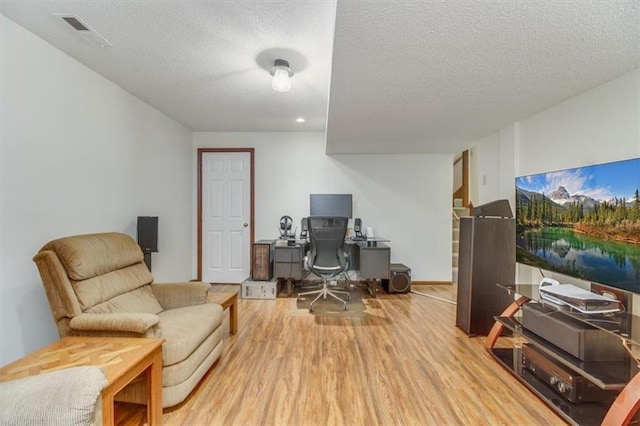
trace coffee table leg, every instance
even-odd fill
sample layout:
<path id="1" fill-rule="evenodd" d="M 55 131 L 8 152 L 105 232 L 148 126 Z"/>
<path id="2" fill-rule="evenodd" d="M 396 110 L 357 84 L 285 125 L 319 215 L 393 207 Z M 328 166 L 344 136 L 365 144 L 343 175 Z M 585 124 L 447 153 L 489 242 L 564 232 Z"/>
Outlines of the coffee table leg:
<path id="1" fill-rule="evenodd" d="M 237 294 L 235 294 L 232 299 L 229 309 L 230 317 L 230 332 L 231 334 L 235 334 L 237 333 L 238 325 L 238 313 Z"/>
<path id="2" fill-rule="evenodd" d="M 162 352 L 161 347 L 154 352 L 151 364 L 146 370 L 148 403 L 147 408 L 147 421 L 150 426 L 159 425 L 162 423 Z"/>
<path id="3" fill-rule="evenodd" d="M 114 397 L 113 390 L 108 387 L 102 390 L 102 426 L 115 426 Z"/>

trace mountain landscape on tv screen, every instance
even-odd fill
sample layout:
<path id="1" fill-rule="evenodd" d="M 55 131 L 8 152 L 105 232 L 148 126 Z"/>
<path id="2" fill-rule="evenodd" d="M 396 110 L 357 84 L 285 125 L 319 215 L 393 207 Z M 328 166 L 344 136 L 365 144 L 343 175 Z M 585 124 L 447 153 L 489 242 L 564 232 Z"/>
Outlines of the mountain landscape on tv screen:
<path id="1" fill-rule="evenodd" d="M 520 177 L 516 178 L 516 202 L 517 248 L 516 257 L 518 262 L 565 274 L 589 281 L 613 286 L 640 293 L 640 158 L 626 161 Z"/>

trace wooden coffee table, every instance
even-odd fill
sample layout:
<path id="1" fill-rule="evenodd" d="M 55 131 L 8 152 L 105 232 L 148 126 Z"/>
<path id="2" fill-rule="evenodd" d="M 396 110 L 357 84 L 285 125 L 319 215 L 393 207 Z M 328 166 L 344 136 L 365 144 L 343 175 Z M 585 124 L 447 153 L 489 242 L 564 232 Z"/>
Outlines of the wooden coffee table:
<path id="1" fill-rule="evenodd" d="M 65 337 L 0 369 L 0 382 L 31 376 L 77 366 L 99 366 L 103 368 L 108 384 L 102 391 L 102 417 L 103 425 L 114 425 L 114 395 L 140 375 L 145 374 L 147 382 L 147 423 L 152 426 L 162 424 L 162 345 L 165 339 L 102 337 Z"/>
<path id="2" fill-rule="evenodd" d="M 229 328 L 231 334 L 236 334 L 238 327 L 238 307 L 237 300 L 238 292 L 226 292 L 216 291 L 210 290 L 207 295 L 206 303 L 215 303 L 221 305 L 225 309 L 229 308 L 230 322 Z"/>

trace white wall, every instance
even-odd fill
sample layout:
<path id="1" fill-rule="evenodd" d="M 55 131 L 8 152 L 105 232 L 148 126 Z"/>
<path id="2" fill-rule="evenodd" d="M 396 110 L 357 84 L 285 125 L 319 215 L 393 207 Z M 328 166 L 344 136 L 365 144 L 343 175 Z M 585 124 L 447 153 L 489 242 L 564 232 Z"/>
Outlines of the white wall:
<path id="1" fill-rule="evenodd" d="M 539 113 L 520 122 L 520 130 L 519 159 L 516 170 L 518 176 L 633 158 L 640 157 L 640 72 L 638 69 L 632 72 Z"/>
<path id="2" fill-rule="evenodd" d="M 470 180 L 469 185 L 470 189 L 469 193 L 472 204 L 477 206 L 500 198 L 499 188 L 495 171 L 499 170 L 500 156 L 500 144 L 499 133 L 496 132 L 476 142 L 476 146 L 470 150 L 470 170 L 469 168 Z"/>
<path id="3" fill-rule="evenodd" d="M 518 133 L 518 123 L 514 123 L 477 141 L 471 151 L 472 157 L 470 175 L 470 193 L 471 200 L 475 206 L 481 205 L 499 199 L 505 199 L 509 200 L 512 210 L 515 208 L 515 193 L 513 189 L 513 180 L 507 177 L 514 175 L 515 166 L 514 157 L 516 152 Z"/>
<path id="4" fill-rule="evenodd" d="M 50 239 L 80 233 L 119 231 L 135 236 L 136 217 L 140 215 L 159 215 L 159 253 L 153 255 L 153 272 L 157 281 L 191 279 L 192 216 L 191 175 L 191 132 L 6 18 L 0 14 L 0 90 L 1 96 L 0 125 L 1 208 L 0 245 L 0 366 L 59 338 L 32 256 Z"/>
<path id="5" fill-rule="evenodd" d="M 499 156 L 501 166 L 488 162 L 485 167 L 480 167 L 475 179 L 481 179 L 481 173 L 487 173 L 492 193 L 513 201 L 515 194 L 514 188 L 516 176 L 520 176 L 616 161 L 640 157 L 640 71 L 637 69 L 620 77 L 505 128 L 498 133 L 498 141 L 486 145 L 479 140 L 475 148 L 481 156 Z M 537 283 L 541 277 L 537 269 L 524 265 L 518 265 L 517 281 L 523 283 Z M 574 279 L 560 276 L 562 281 L 585 285 Z M 511 168 L 503 168 L 507 163 L 514 164 Z M 548 276 L 559 276 L 549 272 Z"/>
<path id="6" fill-rule="evenodd" d="M 413 279 L 419 281 L 451 281 L 451 219 L 452 155 L 325 155 L 324 133 L 227 133 L 195 132 L 194 137 L 194 152 L 199 148 L 242 147 L 255 149 L 255 213 L 255 240 L 275 238 L 278 234 L 277 225 L 282 215 L 290 215 L 299 228 L 299 220 L 309 214 L 309 193 L 353 193 L 353 216 L 362 218 L 364 226 L 374 226 L 377 235 L 390 239 L 392 262 L 403 263 L 412 269 Z M 196 180 L 195 161 L 192 181 Z"/>

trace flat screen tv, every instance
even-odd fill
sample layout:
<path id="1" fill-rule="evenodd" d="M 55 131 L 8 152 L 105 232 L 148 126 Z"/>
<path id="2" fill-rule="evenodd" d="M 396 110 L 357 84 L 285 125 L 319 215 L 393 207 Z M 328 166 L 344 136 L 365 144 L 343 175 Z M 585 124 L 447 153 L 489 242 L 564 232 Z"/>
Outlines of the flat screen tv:
<path id="1" fill-rule="evenodd" d="M 310 194 L 310 216 L 335 216 L 351 218 L 352 216 L 352 194 Z"/>
<path id="2" fill-rule="evenodd" d="M 519 177 L 515 181 L 516 198 L 516 258 L 517 262 L 589 281 L 640 293 L 640 158 Z"/>

